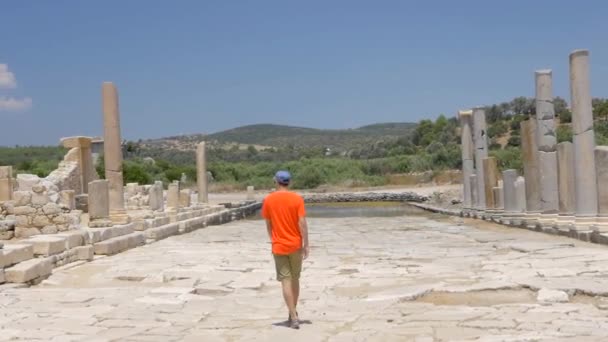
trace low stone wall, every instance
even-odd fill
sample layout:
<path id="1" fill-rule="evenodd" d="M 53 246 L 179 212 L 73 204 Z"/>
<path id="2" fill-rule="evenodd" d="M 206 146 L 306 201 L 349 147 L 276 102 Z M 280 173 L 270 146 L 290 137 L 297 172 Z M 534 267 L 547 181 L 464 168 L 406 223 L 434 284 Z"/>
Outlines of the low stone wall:
<path id="1" fill-rule="evenodd" d="M 305 194 L 303 197 L 306 203 L 317 203 L 340 202 L 424 202 L 428 200 L 428 196 L 424 196 L 411 192 L 380 193 L 372 192 L 366 193 L 337 193 L 315 194 Z"/>
<path id="2" fill-rule="evenodd" d="M 246 202 L 232 203 L 229 207 L 223 206 L 209 206 L 178 212 L 173 221 L 168 217 L 161 217 L 147 222 L 147 226 L 141 227 L 136 222 L 104 228 L 82 228 L 54 235 L 45 235 L 35 236 L 15 242 L 0 243 L 0 284 L 5 283 L 36 284 L 47 278 L 55 268 L 75 262 L 85 262 L 93 260 L 94 256 L 112 255 L 175 235 L 187 233 L 202 228 L 213 225 L 218 225 L 244 218 L 255 213 L 261 206 L 261 202 Z"/>

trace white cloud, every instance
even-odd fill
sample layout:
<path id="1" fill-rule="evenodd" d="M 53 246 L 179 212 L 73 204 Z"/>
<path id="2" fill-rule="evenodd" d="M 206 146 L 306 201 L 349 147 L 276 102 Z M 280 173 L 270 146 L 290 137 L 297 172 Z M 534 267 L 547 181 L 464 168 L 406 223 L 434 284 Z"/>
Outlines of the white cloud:
<path id="1" fill-rule="evenodd" d="M 12 111 L 10 112 L 19 111 L 24 111 L 29 109 L 32 105 L 32 99 L 28 97 L 22 99 L 18 99 L 11 97 L 0 97 L 0 111 Z"/>
<path id="2" fill-rule="evenodd" d="M 8 65 L 6 64 L 0 64 L 0 89 L 3 88 L 16 88 L 17 84 L 16 83 L 16 79 L 13 73 L 8 70 Z"/>

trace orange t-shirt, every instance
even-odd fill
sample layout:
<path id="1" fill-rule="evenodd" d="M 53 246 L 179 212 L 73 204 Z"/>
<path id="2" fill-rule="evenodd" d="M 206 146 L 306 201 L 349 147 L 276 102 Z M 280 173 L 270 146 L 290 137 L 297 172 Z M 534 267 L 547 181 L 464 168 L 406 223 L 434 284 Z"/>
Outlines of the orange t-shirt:
<path id="1" fill-rule="evenodd" d="M 299 227 L 299 218 L 305 217 L 305 208 L 303 198 L 297 194 L 289 191 L 277 191 L 268 195 L 264 200 L 261 214 L 264 219 L 271 221 L 272 233 L 272 253 L 280 255 L 288 255 L 302 248 L 302 239 Z"/>

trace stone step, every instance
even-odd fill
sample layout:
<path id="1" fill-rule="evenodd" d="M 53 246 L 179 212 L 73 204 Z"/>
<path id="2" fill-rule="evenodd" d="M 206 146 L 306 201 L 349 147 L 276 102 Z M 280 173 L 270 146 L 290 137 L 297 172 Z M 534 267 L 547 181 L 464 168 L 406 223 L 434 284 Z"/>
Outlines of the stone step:
<path id="1" fill-rule="evenodd" d="M 49 258 L 36 258 L 21 262 L 11 267 L 5 269 L 5 281 L 11 283 L 24 283 L 41 280 L 51 274 L 53 267 L 53 261 Z"/>
<path id="2" fill-rule="evenodd" d="M 90 242 L 92 243 L 96 243 L 107 240 L 117 237 L 133 233 L 135 224 L 131 223 L 123 225 L 116 225 L 111 227 L 97 228 L 85 228 L 85 231 L 89 234 Z"/>
<path id="3" fill-rule="evenodd" d="M 89 243 L 89 233 L 83 230 L 79 229 L 77 230 L 69 231 L 56 234 L 53 236 L 61 237 L 66 239 L 66 249 L 71 249 L 80 246 L 82 246 Z"/>
<path id="4" fill-rule="evenodd" d="M 58 254 L 63 252 L 66 248 L 66 239 L 62 237 L 53 236 L 47 235 L 39 235 L 27 239 L 22 241 L 22 242 L 26 244 L 30 244 L 33 246 L 34 254 L 37 256 L 41 255 L 44 256 L 48 256 Z"/>
<path id="5" fill-rule="evenodd" d="M 168 224 L 154 228 L 150 228 L 145 231 L 145 235 L 147 239 L 150 239 L 156 241 L 166 238 L 170 236 L 179 234 L 180 228 L 180 223 L 170 223 Z"/>
<path id="6" fill-rule="evenodd" d="M 28 244 L 5 244 L 3 248 L 0 252 L 0 268 L 5 268 L 30 259 L 34 258 L 34 249 L 32 245 Z"/>
<path id="7" fill-rule="evenodd" d="M 6 283 L 5 282 L 5 276 L 4 269 L 0 269 L 0 284 Z"/>
<path id="8" fill-rule="evenodd" d="M 136 232 L 124 235 L 123 235 L 99 242 L 94 244 L 94 253 L 97 255 L 112 255 L 139 246 L 144 245 L 146 241 L 145 235 L 140 232 Z"/>

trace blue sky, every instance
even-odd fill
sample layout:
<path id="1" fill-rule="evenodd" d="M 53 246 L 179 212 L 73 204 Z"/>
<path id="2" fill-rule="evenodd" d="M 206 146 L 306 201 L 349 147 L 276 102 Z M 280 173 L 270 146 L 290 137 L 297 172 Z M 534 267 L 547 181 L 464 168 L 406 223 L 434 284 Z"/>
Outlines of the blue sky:
<path id="1" fill-rule="evenodd" d="M 130 139 L 158 137 L 184 133 L 209 133 L 246 124 L 273 123 L 322 128 L 349 128 L 377 122 L 403 122 L 454 114 L 458 109 L 510 100 L 516 96 L 534 96 L 534 70 L 546 67 L 554 70 L 554 93 L 569 100 L 568 53 L 582 47 L 591 50 L 592 96 L 608 97 L 608 26 L 606 1 L 519 0 L 503 1 L 359 1 L 355 0 L 265 1 L 134 1 L 38 1 L 4 0 L 0 5 L 0 122 L 0 145 L 55 144 L 65 135 L 102 135 L 101 82 L 113 81 L 119 89 L 123 138 Z"/>

